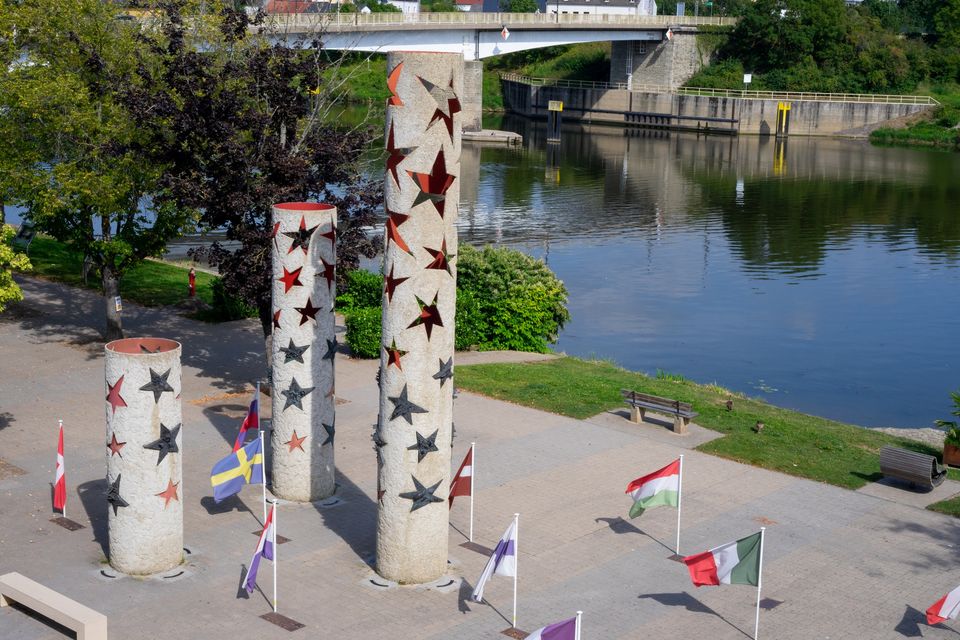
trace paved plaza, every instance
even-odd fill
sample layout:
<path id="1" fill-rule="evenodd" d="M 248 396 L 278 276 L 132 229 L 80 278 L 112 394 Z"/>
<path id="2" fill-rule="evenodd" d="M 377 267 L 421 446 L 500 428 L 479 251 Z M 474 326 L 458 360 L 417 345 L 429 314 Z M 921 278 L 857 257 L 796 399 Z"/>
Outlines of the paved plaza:
<path id="1" fill-rule="evenodd" d="M 98 332 L 103 300 L 89 292 L 24 277 L 25 301 L 0 316 L 0 573 L 19 572 L 109 616 L 110 638 L 233 640 L 237 638 L 501 639 L 511 612 L 512 580 L 497 575 L 485 588 L 488 604 L 471 603 L 469 595 L 487 557 L 475 547 L 465 548 L 469 499 L 458 498 L 451 513 L 449 576 L 430 585 L 409 587 L 387 584 L 372 571 L 376 521 L 376 462 L 371 435 L 378 411 L 377 363 L 337 356 L 336 498 L 314 504 L 280 504 L 277 533 L 291 540 L 279 546 L 279 612 L 306 626 L 292 634 L 258 617 L 270 610 L 271 564 L 261 564 L 258 591 L 248 597 L 239 587 L 261 524 L 260 487 L 247 487 L 238 498 L 215 505 L 209 481 L 210 466 L 229 452 L 252 391 L 252 382 L 264 373 L 263 343 L 258 323 L 249 321 L 212 325 L 185 319 L 166 310 L 123 305 L 126 335 L 173 338 L 183 343 L 183 486 L 186 565 L 162 578 L 115 577 L 106 563 L 105 438 L 103 348 Z M 472 440 L 477 443 L 475 543 L 492 548 L 516 511 L 520 513 L 518 627 L 528 631 L 583 611 L 583 639 L 697 638 L 740 639 L 752 636 L 756 589 L 749 587 L 693 588 L 685 566 L 672 559 L 677 511 L 657 508 L 634 520 L 625 520 L 630 503 L 625 484 L 685 454 L 681 554 L 697 553 L 766 528 L 760 637 L 772 639 L 907 638 L 959 638 L 960 624 L 929 627 L 922 611 L 960 582 L 960 521 L 901 502 L 888 490 L 854 492 L 701 454 L 691 448 L 714 434 L 693 428 L 691 436 L 679 437 L 653 424 L 631 425 L 624 410 L 579 421 L 462 392 L 455 403 L 454 465 L 458 465 Z M 66 423 L 67 516 L 86 527 L 73 533 L 49 521 L 58 417 Z M 62 632 L 16 608 L 0 608 L 0 640 L 63 638 Z M 500 358 L 525 358 L 517 354 L 462 354 L 456 364 Z"/>

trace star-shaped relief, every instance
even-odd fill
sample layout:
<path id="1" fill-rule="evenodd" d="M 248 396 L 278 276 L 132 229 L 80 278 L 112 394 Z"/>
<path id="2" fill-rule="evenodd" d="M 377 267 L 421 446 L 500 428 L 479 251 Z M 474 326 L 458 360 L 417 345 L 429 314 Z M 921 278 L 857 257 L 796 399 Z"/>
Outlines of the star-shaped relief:
<path id="1" fill-rule="evenodd" d="M 328 444 L 333 445 L 335 436 L 335 424 L 329 424 L 321 423 L 323 427 L 327 434 L 326 439 L 320 444 L 323 446 Z"/>
<path id="2" fill-rule="evenodd" d="M 295 406 L 299 409 L 303 410 L 302 403 L 302 399 L 314 390 L 314 387 L 300 387 L 295 378 L 292 378 L 289 388 L 280 392 L 286 397 L 283 409 L 284 412 L 289 406 Z"/>
<path id="3" fill-rule="evenodd" d="M 294 307 L 295 310 L 301 314 L 300 325 L 301 326 L 310 320 L 316 321 L 316 315 L 320 310 L 320 308 L 314 307 L 309 297 L 308 298 L 305 307 Z"/>
<path id="4" fill-rule="evenodd" d="M 395 339 L 393 339 L 389 347 L 385 346 L 384 347 L 388 357 L 387 367 L 393 365 L 402 371 L 402 367 L 401 358 L 409 352 L 397 348 Z"/>
<path id="5" fill-rule="evenodd" d="M 432 202 L 439 215 L 443 218 L 445 205 L 446 193 L 457 177 L 447 172 L 444 156 L 442 147 L 438 152 L 430 174 L 428 174 L 407 170 L 408 174 L 415 182 L 420 190 L 413 203 L 413 207 L 425 202 Z"/>
<path id="6" fill-rule="evenodd" d="M 335 279 L 335 263 L 329 264 L 322 258 L 320 258 L 323 267 L 322 272 L 322 277 L 326 279 L 328 287 L 332 286 Z"/>
<path id="7" fill-rule="evenodd" d="M 118 474 L 114 482 L 110 484 L 105 494 L 106 499 L 109 505 L 113 507 L 115 517 L 117 514 L 119 508 L 130 506 L 121 496 L 120 493 L 121 474 Z"/>
<path id="8" fill-rule="evenodd" d="M 173 388 L 168 384 L 168 378 L 172 369 L 168 369 L 164 374 L 159 374 L 151 368 L 149 370 L 151 381 L 140 388 L 140 390 L 147 391 L 152 391 L 155 399 L 155 403 L 158 403 L 163 392 L 173 392 Z"/>
<path id="9" fill-rule="evenodd" d="M 306 228 L 305 217 L 302 216 L 298 230 L 293 232 L 283 232 L 284 235 L 292 239 L 291 245 L 288 251 L 288 254 L 299 248 L 303 249 L 304 255 L 308 253 L 310 240 L 312 235 L 320 225 L 317 225 L 309 229 Z"/>
<path id="10" fill-rule="evenodd" d="M 394 242 L 398 248 L 412 256 L 412 252 L 400 234 L 398 227 L 407 221 L 411 216 L 399 213 L 387 209 L 388 218 L 386 223 L 387 243 Z"/>
<path id="11" fill-rule="evenodd" d="M 411 328 L 417 326 L 424 326 L 429 341 L 433 327 L 438 326 L 442 327 L 443 323 L 437 305 L 438 296 L 436 294 L 431 304 L 428 304 L 415 295 L 420 311 L 418 317 L 406 328 Z"/>
<path id="12" fill-rule="evenodd" d="M 142 343 L 138 345 L 141 353 L 146 354 L 153 354 L 160 353 L 162 347 L 159 346 L 152 350 L 147 347 Z"/>
<path id="13" fill-rule="evenodd" d="M 435 430 L 430 436 L 426 437 L 422 436 L 418 431 L 416 434 L 417 443 L 407 448 L 409 450 L 416 450 L 418 453 L 418 462 L 422 461 L 425 456 L 429 453 L 438 451 L 435 442 L 439 430 Z"/>
<path id="14" fill-rule="evenodd" d="M 179 483 L 173 483 L 172 480 L 168 480 L 168 487 L 163 491 L 154 495 L 164 499 L 164 511 L 171 500 L 179 501 L 178 490 Z"/>
<path id="15" fill-rule="evenodd" d="M 386 169 L 393 177 L 394 181 L 399 188 L 400 182 L 397 168 L 417 147 L 397 147 L 395 143 L 394 122 L 391 120 L 390 130 L 389 130 L 386 148 L 388 154 L 386 160 Z"/>
<path id="16" fill-rule="evenodd" d="M 159 465 L 168 453 L 172 453 L 179 452 L 178 446 L 176 442 L 177 437 L 182 425 L 178 423 L 172 430 L 160 423 L 160 437 L 156 440 L 142 446 L 146 449 L 156 450 L 159 451 L 157 465 Z"/>
<path id="17" fill-rule="evenodd" d="M 270 237 L 273 242 L 275 249 L 279 250 L 279 246 L 277 241 L 277 237 L 281 224 L 280 222 L 275 222 L 273 226 L 272 231 Z"/>
<path id="18" fill-rule="evenodd" d="M 283 276 L 277 279 L 284 283 L 284 293 L 288 293 L 293 286 L 302 286 L 302 283 L 299 278 L 302 271 L 302 267 L 299 267 L 290 272 L 283 266 Z"/>
<path id="19" fill-rule="evenodd" d="M 446 241 L 444 238 L 440 249 L 423 248 L 434 258 L 425 268 L 427 269 L 444 270 L 452 276 L 452 272 L 450 267 L 450 263 L 456 255 L 447 253 Z"/>
<path id="20" fill-rule="evenodd" d="M 288 363 L 292 361 L 296 361 L 300 363 L 304 363 L 303 355 L 306 350 L 310 348 L 310 344 L 306 344 L 302 346 L 296 346 L 291 338 L 289 341 L 288 347 L 279 347 L 278 350 L 284 354 L 284 364 Z"/>
<path id="21" fill-rule="evenodd" d="M 118 454 L 121 458 L 123 457 L 121 451 L 126 442 L 118 442 L 114 432 L 111 436 L 111 441 L 106 444 L 107 448 L 111 451 L 111 457 Z"/>
<path id="22" fill-rule="evenodd" d="M 398 286 L 410 278 L 408 277 L 398 278 L 394 277 L 394 265 L 391 263 L 390 273 L 384 277 L 384 281 L 385 285 L 384 292 L 387 296 L 388 302 L 392 302 L 392 296 Z"/>
<path id="23" fill-rule="evenodd" d="M 303 452 L 305 452 L 302 445 L 304 441 L 308 438 L 308 436 L 298 437 L 296 430 L 294 430 L 290 440 L 284 443 L 289 446 L 288 453 L 298 448 Z"/>
<path id="24" fill-rule="evenodd" d="M 280 329 L 280 319 L 281 309 L 279 309 L 273 313 L 273 328 Z"/>
<path id="25" fill-rule="evenodd" d="M 389 72 L 387 82 L 391 95 L 388 99 L 387 104 L 391 106 L 403 106 L 403 102 L 397 93 L 397 87 L 401 72 L 402 72 L 403 62 L 401 62 Z"/>
<path id="26" fill-rule="evenodd" d="M 402 416 L 411 426 L 413 423 L 412 414 L 418 413 L 423 414 L 429 412 L 415 403 L 409 401 L 407 385 L 405 384 L 401 392 L 397 397 L 387 397 L 394 405 L 394 409 L 389 420 L 394 420 Z"/>
<path id="27" fill-rule="evenodd" d="M 119 407 L 127 407 L 127 404 L 121 395 L 121 389 L 124 379 L 124 375 L 121 375 L 117 382 L 112 385 L 108 383 L 108 393 L 105 400 L 111 405 L 112 411 L 112 415 L 115 415 L 116 409 Z"/>
<path id="28" fill-rule="evenodd" d="M 441 359 L 439 359 L 439 371 L 433 375 L 432 378 L 440 381 L 442 388 L 446 380 L 453 378 L 453 358 L 452 356 L 445 362 Z"/>
<path id="29" fill-rule="evenodd" d="M 379 429 L 375 429 L 373 434 L 372 439 L 375 445 L 375 450 L 377 458 L 378 468 L 383 465 L 382 448 L 386 446 L 387 442 L 383 439 L 379 432 Z"/>
<path id="30" fill-rule="evenodd" d="M 324 233 L 319 234 L 321 237 L 326 238 L 331 241 L 331 246 L 336 246 L 336 234 L 337 230 L 335 225 L 331 225 L 331 229 Z"/>
<path id="31" fill-rule="evenodd" d="M 335 357 L 337 351 L 338 343 L 335 337 L 334 339 L 326 339 L 327 350 L 321 359 L 333 361 Z"/>
<path id="32" fill-rule="evenodd" d="M 399 497 L 411 500 L 413 503 L 411 507 L 411 512 L 435 502 L 443 502 L 443 499 L 436 497 L 434 493 L 440 485 L 442 480 L 429 487 L 425 487 L 415 476 L 411 476 L 415 487 L 415 491 L 401 493 Z"/>
<path id="33" fill-rule="evenodd" d="M 461 112 L 461 104 L 456 94 L 453 89 L 453 83 L 452 78 L 449 84 L 449 88 L 444 88 L 434 84 L 418 76 L 419 80 L 437 104 L 437 108 L 428 124 L 428 127 L 438 120 L 443 121 L 450 136 L 452 137 L 453 131 L 453 116 L 457 113 Z"/>

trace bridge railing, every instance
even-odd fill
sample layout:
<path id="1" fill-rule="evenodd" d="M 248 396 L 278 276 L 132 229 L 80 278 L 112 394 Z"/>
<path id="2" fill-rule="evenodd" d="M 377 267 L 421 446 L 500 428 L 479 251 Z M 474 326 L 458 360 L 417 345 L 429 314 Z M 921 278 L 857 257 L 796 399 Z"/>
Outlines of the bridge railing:
<path id="1" fill-rule="evenodd" d="M 664 86 L 620 83 L 542 78 L 535 78 L 512 73 L 501 73 L 500 77 L 507 80 L 535 86 L 553 86 L 570 88 L 627 90 L 634 92 L 663 93 L 674 93 L 679 95 L 787 101 L 818 101 L 923 105 L 937 105 L 941 103 L 929 96 L 880 94 L 866 94 L 799 92 L 750 91 L 689 87 L 671 88 Z"/>
<path id="2" fill-rule="evenodd" d="M 339 26 L 376 27 L 408 25 L 441 25 L 473 27 L 517 28 L 562 25 L 618 25 L 644 27 L 717 26 L 733 26 L 737 18 L 723 17 L 606 15 L 602 14 L 577 14 L 465 12 L 430 12 L 415 14 L 391 13 L 369 13 L 272 14 L 267 16 L 268 27 L 289 32 L 299 32 L 319 30 L 326 26 Z"/>

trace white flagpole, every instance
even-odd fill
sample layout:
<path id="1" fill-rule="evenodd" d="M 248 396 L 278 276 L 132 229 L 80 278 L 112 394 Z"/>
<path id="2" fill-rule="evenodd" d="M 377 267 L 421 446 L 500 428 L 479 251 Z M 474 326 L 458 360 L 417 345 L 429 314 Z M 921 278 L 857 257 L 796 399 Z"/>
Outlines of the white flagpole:
<path id="1" fill-rule="evenodd" d="M 277 498 L 272 500 L 273 508 L 273 538 L 272 542 L 273 550 L 273 611 L 277 613 L 277 573 L 278 551 L 277 515 L 277 506 L 278 502 Z"/>
<path id="2" fill-rule="evenodd" d="M 577 611 L 576 619 L 575 632 L 575 640 L 580 640 L 582 611 Z"/>
<path id="3" fill-rule="evenodd" d="M 474 498 L 475 488 L 474 481 L 476 465 L 475 464 L 475 442 L 471 442 L 471 464 L 470 497 L 471 497 L 470 506 L 469 542 L 473 542 L 474 507 Z"/>
<path id="4" fill-rule="evenodd" d="M 66 495 L 64 501 L 64 503 L 60 513 L 65 520 L 67 518 L 66 513 Z M 59 437 L 59 433 L 62 432 L 63 426 L 62 427 L 63 419 L 58 419 L 59 428 L 58 433 L 58 439 Z M 65 449 L 64 451 L 64 461 L 62 466 L 64 475 L 64 484 L 66 489 L 65 470 Z"/>
<path id="5" fill-rule="evenodd" d="M 266 523 L 267 513 L 266 482 L 266 477 L 265 473 L 266 467 L 265 461 L 264 438 L 263 430 L 259 430 L 259 434 L 262 462 L 261 466 L 262 492 L 263 520 L 264 524 Z"/>
<path id="6" fill-rule="evenodd" d="M 762 574 L 763 551 L 764 543 L 764 537 L 765 527 L 761 527 L 760 532 L 760 556 L 758 572 L 758 584 L 756 614 L 754 640 L 757 640 L 759 624 L 760 602 L 761 596 Z"/>
<path id="7" fill-rule="evenodd" d="M 676 551 L 676 555 L 680 555 L 679 545 L 680 543 L 680 524 L 682 504 L 682 494 L 683 472 L 683 456 L 682 453 L 679 457 L 679 481 L 678 500 L 677 523 Z"/>
<path id="8" fill-rule="evenodd" d="M 518 541 L 519 536 L 518 533 L 519 528 L 518 524 L 519 518 L 519 513 L 514 513 L 515 521 L 514 525 L 515 539 L 514 559 L 515 557 L 514 583 L 513 606 L 512 627 L 516 629 L 517 613 L 517 586 L 519 558 L 518 549 L 519 544 Z"/>

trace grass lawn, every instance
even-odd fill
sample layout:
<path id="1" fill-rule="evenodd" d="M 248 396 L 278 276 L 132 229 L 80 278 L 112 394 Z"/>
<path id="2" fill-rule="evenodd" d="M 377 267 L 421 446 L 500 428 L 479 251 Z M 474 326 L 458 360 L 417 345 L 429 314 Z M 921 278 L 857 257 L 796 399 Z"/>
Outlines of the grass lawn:
<path id="1" fill-rule="evenodd" d="M 625 388 L 692 403 L 698 413 L 697 424 L 727 435 L 697 448 L 702 451 L 741 462 L 855 490 L 881 477 L 878 458 L 880 447 L 887 444 L 935 455 L 941 452 L 925 444 L 798 412 L 779 408 L 712 385 L 701 385 L 676 376 L 665 375 L 657 378 L 625 370 L 607 362 L 564 357 L 552 361 L 522 364 L 490 364 L 458 367 L 456 373 L 457 387 L 492 397 L 580 419 L 614 408 L 626 408 L 619 391 Z M 938 511 L 960 515 L 960 498 L 934 505 Z M 759 419 L 766 427 L 758 435 L 752 429 Z M 951 479 L 960 480 L 960 471 L 950 470 Z M 728 412 L 724 404 L 732 398 L 733 410 Z"/>
<path id="2" fill-rule="evenodd" d="M 175 304 L 187 298 L 188 290 L 187 268 L 154 261 L 145 261 L 128 272 L 121 281 L 121 298 L 147 306 L 159 306 Z M 33 267 L 31 274 L 77 286 L 84 286 L 82 279 L 82 266 L 83 256 L 69 245 L 47 237 L 37 236 L 31 244 L 29 256 Z M 198 270 L 196 274 L 197 296 L 205 302 L 212 303 L 212 292 L 211 285 L 216 276 Z M 99 290 L 100 285 L 98 276 L 89 280 L 88 288 Z"/>

